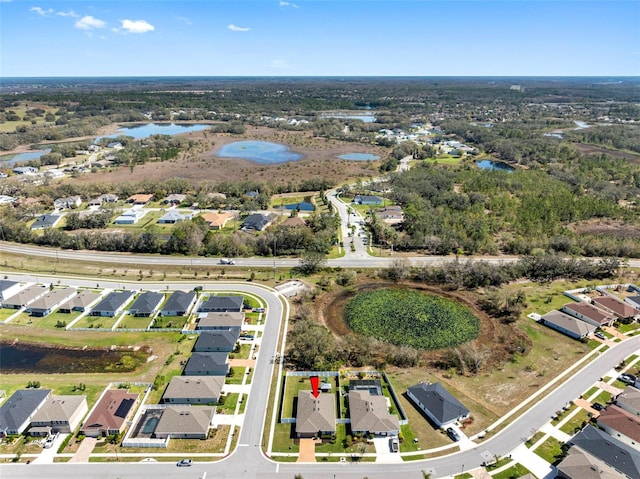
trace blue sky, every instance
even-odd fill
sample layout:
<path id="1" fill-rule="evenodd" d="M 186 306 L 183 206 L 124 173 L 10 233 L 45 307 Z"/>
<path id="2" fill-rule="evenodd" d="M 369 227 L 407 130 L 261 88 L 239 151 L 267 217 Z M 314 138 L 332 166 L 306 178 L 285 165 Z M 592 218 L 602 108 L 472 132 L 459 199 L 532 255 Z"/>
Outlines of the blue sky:
<path id="1" fill-rule="evenodd" d="M 21 76 L 451 76 L 640 76 L 640 0 L 500 0 L 496 1 L 418 0 L 84 0 L 74 1 L 0 0 L 0 77 Z"/>

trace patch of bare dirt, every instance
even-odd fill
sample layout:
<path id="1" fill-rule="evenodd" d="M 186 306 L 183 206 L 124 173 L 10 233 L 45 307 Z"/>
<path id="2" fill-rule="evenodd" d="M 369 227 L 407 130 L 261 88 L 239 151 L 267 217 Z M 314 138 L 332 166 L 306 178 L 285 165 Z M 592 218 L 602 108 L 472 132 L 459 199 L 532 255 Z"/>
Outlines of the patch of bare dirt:
<path id="1" fill-rule="evenodd" d="M 602 236 L 607 236 L 622 239 L 640 239 L 640 225 L 627 224 L 621 221 L 609 220 L 594 220 L 572 225 L 572 229 L 578 234 L 586 234 Z"/>
<path id="2" fill-rule="evenodd" d="M 575 143 L 573 144 L 581 153 L 589 155 L 590 154 L 604 154 L 612 157 L 626 160 L 635 163 L 640 163 L 640 154 L 632 152 L 610 149 L 594 145 Z"/>

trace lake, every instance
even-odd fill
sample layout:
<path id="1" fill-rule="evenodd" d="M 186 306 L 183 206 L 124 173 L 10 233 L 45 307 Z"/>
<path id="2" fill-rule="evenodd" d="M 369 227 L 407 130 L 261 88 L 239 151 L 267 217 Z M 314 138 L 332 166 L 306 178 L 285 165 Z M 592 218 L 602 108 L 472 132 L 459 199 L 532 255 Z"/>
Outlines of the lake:
<path id="1" fill-rule="evenodd" d="M 365 161 L 372 161 L 380 159 L 380 157 L 376 155 L 368 153 L 351 153 L 347 154 L 340 155 L 337 157 L 344 160 Z"/>
<path id="2" fill-rule="evenodd" d="M 29 161 L 37 159 L 46 154 L 52 151 L 48 148 L 42 150 L 11 155 L 0 157 L 0 161 L 3 167 L 12 167 L 20 163 Z"/>
<path id="3" fill-rule="evenodd" d="M 363 114 L 358 114 L 336 113 L 322 113 L 320 118 L 326 118 L 349 119 L 355 119 L 363 121 L 365 123 L 372 123 L 376 121 L 376 118 L 374 114 L 365 113 Z"/>
<path id="4" fill-rule="evenodd" d="M 315 209 L 314 205 L 311 203 L 303 201 L 303 202 L 291 204 L 284 205 L 284 208 L 288 210 L 310 211 L 314 211 Z"/>
<path id="5" fill-rule="evenodd" d="M 94 143 L 103 138 L 116 138 L 121 135 L 132 137 L 136 139 L 144 139 L 156 134 L 165 135 L 173 135 L 201 131 L 209 128 L 211 125 L 201 124 L 177 124 L 173 123 L 169 124 L 160 124 L 150 123 L 148 124 L 143 124 L 135 125 L 119 128 L 115 134 L 99 137 L 95 139 Z"/>
<path id="6" fill-rule="evenodd" d="M 513 172 L 516 169 L 505 163 L 500 161 L 486 160 L 476 161 L 476 165 L 480 168 L 485 170 Z"/>
<path id="7" fill-rule="evenodd" d="M 296 153 L 290 151 L 289 147 L 284 145 L 270 142 L 260 141 L 242 141 L 231 143 L 223 146 L 214 154 L 218 157 L 225 158 L 237 158 L 249 160 L 261 164 L 274 164 L 297 161 L 303 158 L 303 155 Z"/>

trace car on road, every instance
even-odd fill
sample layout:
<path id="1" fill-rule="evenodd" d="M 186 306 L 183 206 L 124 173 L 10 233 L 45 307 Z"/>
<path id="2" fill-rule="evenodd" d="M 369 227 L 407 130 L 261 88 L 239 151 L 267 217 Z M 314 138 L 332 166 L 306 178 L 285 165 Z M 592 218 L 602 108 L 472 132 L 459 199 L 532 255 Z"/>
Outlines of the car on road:
<path id="1" fill-rule="evenodd" d="M 179 461 L 175 464 L 179 467 L 187 467 L 192 465 L 192 460 L 190 459 L 183 459 Z"/>
<path id="2" fill-rule="evenodd" d="M 596 402 L 592 404 L 592 407 L 594 410 L 601 411 L 605 409 L 605 406 L 600 403 Z"/>
<path id="3" fill-rule="evenodd" d="M 220 259 L 220 264 L 233 265 L 235 265 L 235 261 L 236 260 L 227 258 L 224 258 Z"/>
<path id="4" fill-rule="evenodd" d="M 457 441 L 456 442 L 460 440 L 460 436 L 459 435 L 453 428 L 450 427 L 446 429 L 447 436 L 448 435 L 453 441 Z"/>
<path id="5" fill-rule="evenodd" d="M 594 336 L 602 340 L 606 340 L 607 339 L 605 335 L 602 332 L 598 331 L 594 333 Z"/>

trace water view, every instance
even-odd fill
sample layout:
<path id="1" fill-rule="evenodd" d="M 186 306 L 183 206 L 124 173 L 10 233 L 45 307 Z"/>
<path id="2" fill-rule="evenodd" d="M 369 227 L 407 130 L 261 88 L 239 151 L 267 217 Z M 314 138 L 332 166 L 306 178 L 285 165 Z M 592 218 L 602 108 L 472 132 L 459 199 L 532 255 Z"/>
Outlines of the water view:
<path id="1" fill-rule="evenodd" d="M 485 170 L 496 171 L 501 171 L 512 172 L 516 169 L 506 163 L 499 161 L 487 160 L 476 161 L 476 165 L 480 168 Z"/>
<path id="2" fill-rule="evenodd" d="M 12 167 L 20 163 L 26 162 L 31 160 L 35 160 L 48 153 L 52 150 L 48 148 L 42 150 L 11 155 L 0 157 L 1 162 L 3 167 Z"/>
<path id="3" fill-rule="evenodd" d="M 311 203 L 305 201 L 297 203 L 284 205 L 284 208 L 289 210 L 308 211 L 314 211 L 315 209 L 314 205 Z"/>
<path id="4" fill-rule="evenodd" d="M 321 115 L 321 118 L 326 118 L 349 119 L 355 119 L 363 121 L 365 123 L 372 123 L 376 121 L 376 118 L 374 114 L 367 113 L 361 114 L 334 113 L 325 113 Z"/>
<path id="5" fill-rule="evenodd" d="M 368 153 L 351 153 L 347 154 L 340 155 L 337 157 L 344 160 L 367 161 L 372 161 L 380 159 L 380 157 L 376 155 Z"/>
<path id="6" fill-rule="evenodd" d="M 303 155 L 291 152 L 288 146 L 280 144 L 262 141 L 241 141 L 225 145 L 215 153 L 216 156 L 224 158 L 239 158 L 249 160 L 261 164 L 274 164 L 302 160 Z"/>
<path id="7" fill-rule="evenodd" d="M 144 139 L 156 134 L 167 135 L 173 135 L 201 131 L 209 128 L 211 125 L 201 124 L 195 124 L 191 125 L 183 124 L 160 124 L 150 123 L 148 124 L 143 124 L 130 126 L 119 128 L 115 134 L 100 137 L 96 138 L 96 141 L 102 138 L 116 138 L 123 135 L 135 138 L 136 139 Z"/>

